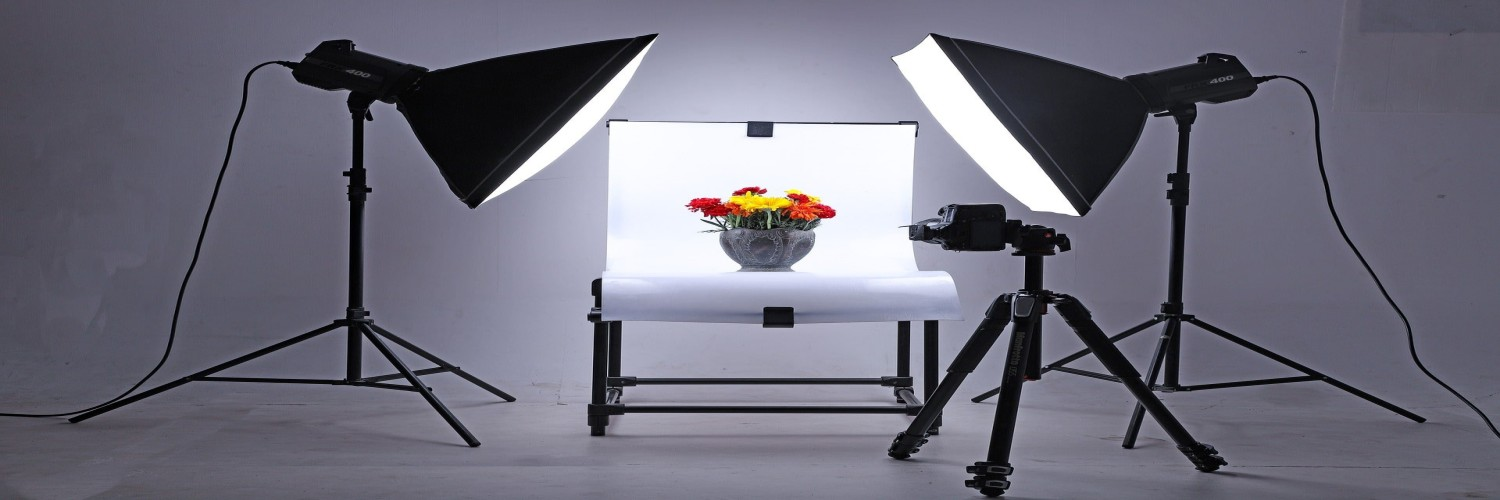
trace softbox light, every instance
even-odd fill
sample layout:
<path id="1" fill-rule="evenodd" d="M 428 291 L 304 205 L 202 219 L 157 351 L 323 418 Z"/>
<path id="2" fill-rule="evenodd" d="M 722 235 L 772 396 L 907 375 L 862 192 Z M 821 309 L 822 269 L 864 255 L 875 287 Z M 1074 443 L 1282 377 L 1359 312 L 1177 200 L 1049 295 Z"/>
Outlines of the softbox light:
<path id="1" fill-rule="evenodd" d="M 1149 114 L 1199 102 L 1223 102 L 1249 96 L 1256 89 L 1256 81 L 1234 57 L 1208 53 L 1196 64 L 1120 78 L 1035 55 L 991 45 L 932 34 L 912 50 L 892 58 L 929 110 L 949 134 L 1003 189 L 1032 210 L 1084 216 L 1134 149 Z"/>
<path id="2" fill-rule="evenodd" d="M 395 103 L 456 196 L 472 209 L 510 189 L 547 166 L 581 138 L 605 114 L 631 78 L 657 35 L 652 34 L 631 38 L 602 41 L 498 57 L 434 71 L 356 51 L 348 40 L 325 41 L 306 57 L 294 73 L 300 82 L 329 90 L 347 90 L 377 100 Z"/>

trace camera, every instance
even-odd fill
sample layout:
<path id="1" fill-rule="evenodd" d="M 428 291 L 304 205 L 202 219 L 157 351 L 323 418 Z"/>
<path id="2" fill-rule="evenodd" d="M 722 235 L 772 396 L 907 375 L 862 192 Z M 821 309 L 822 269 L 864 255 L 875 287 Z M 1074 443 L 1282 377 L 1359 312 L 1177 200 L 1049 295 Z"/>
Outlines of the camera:
<path id="1" fill-rule="evenodd" d="M 1015 247 L 1018 254 L 1025 253 L 1050 254 L 1054 251 L 1069 251 L 1070 243 L 1066 235 L 1059 234 L 1052 228 L 1034 225 L 1026 225 L 1018 220 L 1007 220 L 1004 206 L 997 204 L 950 204 L 938 210 L 938 218 L 926 219 L 907 226 L 910 240 L 938 244 L 945 250 L 960 251 L 1002 251 L 1007 245 Z"/>
<path id="2" fill-rule="evenodd" d="M 944 250 L 963 251 L 1002 251 L 1006 245 L 1007 222 L 1013 222 L 1019 225 L 1019 221 L 1007 221 L 1004 206 L 997 204 L 950 204 L 938 210 L 939 217 L 919 221 L 908 227 L 909 239 L 913 241 L 920 241 L 941 245 Z"/>

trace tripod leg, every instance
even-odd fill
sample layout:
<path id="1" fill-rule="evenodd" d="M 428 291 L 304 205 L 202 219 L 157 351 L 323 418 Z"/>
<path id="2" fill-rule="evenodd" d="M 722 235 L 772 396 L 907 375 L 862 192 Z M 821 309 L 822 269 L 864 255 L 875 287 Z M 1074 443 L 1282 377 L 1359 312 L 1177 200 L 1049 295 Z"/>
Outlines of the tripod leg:
<path id="1" fill-rule="evenodd" d="M 301 342 L 345 326 L 344 321 L 336 321 L 330 324 L 262 349 L 143 392 L 70 418 L 68 422 L 77 423 L 135 402 L 238 365 Z"/>
<path id="2" fill-rule="evenodd" d="M 411 371 L 380 338 L 373 329 L 364 327 L 369 323 L 361 323 L 360 329 L 364 335 L 395 368 L 461 437 L 470 447 L 478 447 L 480 443 L 449 410 Z"/>
<path id="3" fill-rule="evenodd" d="M 372 323 L 365 323 L 375 332 L 405 349 L 441 367 L 467 381 L 509 402 L 514 402 L 516 398 L 451 364 L 419 348 L 413 344 L 388 331 Z"/>
<path id="4" fill-rule="evenodd" d="M 1066 365 L 1089 354 L 1091 350 L 1084 348 L 1054 362 L 1047 364 L 1042 367 L 1041 372 L 1044 373 L 1051 371 L 1056 367 L 1061 367 Z M 1109 343 L 1115 343 L 1120 341 L 1144 330 L 1162 321 L 1162 319 L 1153 319 L 1147 321 L 1121 333 L 1109 338 Z M 998 387 L 973 398 L 972 401 L 978 403 L 983 401 L 999 393 Z"/>
<path id="5" fill-rule="evenodd" d="M 966 377 L 975 369 L 992 347 L 1011 319 L 1012 294 L 1006 294 L 998 297 L 992 304 L 985 316 L 947 370 L 947 374 L 927 398 L 924 405 L 905 432 L 898 433 L 887 453 L 893 458 L 904 459 L 919 451 L 919 447 L 927 442 L 925 438 L 942 413 L 943 408 L 953 396 Z M 936 357 L 935 353 L 928 358 Z M 935 329 L 931 332 L 935 337 Z"/>
<path id="6" fill-rule="evenodd" d="M 966 471 L 974 475 L 973 479 L 965 481 L 965 486 L 979 490 L 981 494 L 991 497 L 1001 495 L 1011 485 L 1007 477 L 1014 472 L 1009 460 L 1013 441 L 1021 391 L 1026 375 L 1027 365 L 1033 357 L 1031 350 L 1036 344 L 1033 338 L 1046 306 L 1042 298 L 1032 294 L 1016 294 L 1012 304 L 1013 327 L 1011 343 L 1006 360 L 986 460 L 967 467 Z"/>
<path id="7" fill-rule="evenodd" d="M 1180 321 L 1175 318 L 1167 319 L 1152 358 L 1145 383 L 1148 388 L 1154 387 L 1161 370 L 1168 351 L 1170 339 L 1174 338 L 1181 332 Z M 1135 445 L 1143 419 L 1145 408 L 1138 402 L 1134 407 L 1122 444 L 1123 448 L 1131 449 Z"/>
<path id="8" fill-rule="evenodd" d="M 1071 296 L 1058 294 L 1054 303 L 1058 311 L 1083 342 L 1089 347 L 1110 372 L 1121 380 L 1139 402 L 1157 421 L 1198 470 L 1208 472 L 1215 470 L 1227 463 L 1212 446 L 1196 441 L 1141 379 L 1140 375 L 1120 352 L 1115 348 L 1093 320 L 1085 307 Z"/>
<path id="9" fill-rule="evenodd" d="M 1310 368 L 1279 355 L 1200 320 L 1194 318 L 1187 320 L 1196 326 L 1227 340 L 1280 363 L 1314 377 L 1347 392 L 1418 423 L 1425 422 L 1425 418 L 1360 390 Z"/>

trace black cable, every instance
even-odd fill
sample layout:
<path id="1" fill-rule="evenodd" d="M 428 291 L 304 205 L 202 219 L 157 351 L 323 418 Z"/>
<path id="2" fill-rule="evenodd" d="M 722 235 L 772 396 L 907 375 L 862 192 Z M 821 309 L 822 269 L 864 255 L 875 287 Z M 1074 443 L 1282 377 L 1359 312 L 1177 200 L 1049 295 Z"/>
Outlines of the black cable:
<path id="1" fill-rule="evenodd" d="M 1256 78 L 1259 83 L 1275 79 L 1285 79 L 1294 82 L 1304 90 L 1311 104 L 1314 119 L 1315 145 L 1318 167 L 1322 181 L 1328 209 L 1342 238 L 1358 259 L 1379 290 L 1383 297 L 1400 318 L 1405 327 L 1410 356 L 1421 372 L 1460 400 L 1478 415 L 1495 435 L 1500 439 L 1500 432 L 1486 414 L 1461 394 L 1436 376 L 1426 368 L 1418 356 L 1415 345 L 1413 331 L 1408 318 L 1392 298 L 1365 258 L 1349 237 L 1334 206 L 1331 190 L 1324 163 L 1321 139 L 1321 125 L 1318 107 L 1313 94 L 1307 85 L 1294 77 L 1274 75 Z"/>
<path id="2" fill-rule="evenodd" d="M 268 65 L 277 64 L 294 69 L 295 63 L 284 61 L 271 61 L 256 65 L 245 76 L 242 86 L 242 97 L 238 112 L 231 130 L 225 155 L 199 233 L 190 264 L 185 274 L 177 295 L 166 347 L 159 361 L 146 375 L 124 392 L 110 400 L 89 408 L 65 413 L 39 414 L 17 413 L 0 413 L 0 417 L 14 417 L 39 418 L 68 416 L 95 410 L 120 400 L 131 394 L 159 371 L 163 367 L 171 352 L 175 339 L 183 298 L 190 278 L 197 264 L 210 219 L 230 160 L 236 134 L 246 109 L 250 79 L 257 70 Z"/>

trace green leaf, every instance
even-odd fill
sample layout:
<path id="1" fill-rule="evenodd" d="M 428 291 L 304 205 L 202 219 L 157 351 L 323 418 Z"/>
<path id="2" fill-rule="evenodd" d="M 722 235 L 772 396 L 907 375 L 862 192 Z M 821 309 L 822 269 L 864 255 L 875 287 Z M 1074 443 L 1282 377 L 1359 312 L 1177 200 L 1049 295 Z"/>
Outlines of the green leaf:
<path id="1" fill-rule="evenodd" d="M 717 232 L 726 231 L 727 229 L 724 224 L 712 220 L 706 219 L 699 219 L 703 222 L 711 225 L 717 228 L 713 230 L 706 230 L 702 232 Z"/>

